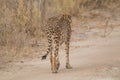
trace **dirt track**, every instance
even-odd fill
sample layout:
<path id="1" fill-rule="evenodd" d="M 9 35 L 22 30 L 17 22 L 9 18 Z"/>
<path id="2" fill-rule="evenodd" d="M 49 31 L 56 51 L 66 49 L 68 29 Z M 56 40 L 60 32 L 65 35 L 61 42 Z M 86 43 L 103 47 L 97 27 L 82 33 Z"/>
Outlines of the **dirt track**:
<path id="1" fill-rule="evenodd" d="M 120 28 L 115 28 L 112 33 L 108 36 L 104 38 L 100 37 L 101 36 L 96 37 L 95 35 L 89 35 L 92 32 L 86 33 L 90 36 L 85 40 L 81 40 L 79 29 L 74 28 L 71 42 L 70 57 L 70 62 L 73 67 L 73 69 L 69 70 L 65 69 L 65 54 L 63 50 L 63 47 L 61 47 L 62 49 L 60 49 L 60 59 L 61 65 L 58 73 L 56 74 L 52 74 L 50 70 L 50 67 L 49 58 L 46 59 L 48 60 L 42 61 L 39 59 L 35 59 L 28 61 L 14 63 L 7 69 L 0 69 L 0 80 L 120 80 Z"/>

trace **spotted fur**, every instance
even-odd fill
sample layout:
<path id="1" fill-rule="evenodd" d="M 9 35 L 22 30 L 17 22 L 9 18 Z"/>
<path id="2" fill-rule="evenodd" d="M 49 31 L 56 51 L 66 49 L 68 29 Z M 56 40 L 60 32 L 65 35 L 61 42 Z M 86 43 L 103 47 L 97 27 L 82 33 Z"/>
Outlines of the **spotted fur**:
<path id="1" fill-rule="evenodd" d="M 46 59 L 47 56 L 50 52 L 50 59 L 51 65 L 51 69 L 53 73 L 57 73 L 58 70 L 60 65 L 59 61 L 59 57 L 58 53 L 60 44 L 61 46 L 64 42 L 66 47 L 65 49 L 66 51 L 66 67 L 67 69 L 71 69 L 72 68 L 69 63 L 69 47 L 71 35 L 71 27 L 70 23 L 72 22 L 71 20 L 71 16 L 69 15 L 63 15 L 59 18 L 60 17 L 52 17 L 48 19 L 46 24 L 45 26 L 45 30 L 46 28 L 45 32 L 47 35 L 48 42 L 48 46 L 47 53 L 41 57 L 43 58 L 41 59 Z"/>

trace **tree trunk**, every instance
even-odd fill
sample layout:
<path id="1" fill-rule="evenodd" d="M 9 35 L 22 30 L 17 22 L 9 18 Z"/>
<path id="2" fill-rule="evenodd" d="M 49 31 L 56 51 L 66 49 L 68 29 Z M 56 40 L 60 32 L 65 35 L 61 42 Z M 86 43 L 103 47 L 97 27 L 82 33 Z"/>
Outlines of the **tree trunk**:
<path id="1" fill-rule="evenodd" d="M 30 21 L 32 27 L 33 19 L 33 0 L 30 0 Z"/>
<path id="2" fill-rule="evenodd" d="M 75 2 L 73 9 L 73 10 L 72 14 L 75 15 L 77 15 L 79 13 L 80 1 L 81 0 L 74 0 Z"/>
<path id="3" fill-rule="evenodd" d="M 45 6 L 46 0 L 40 0 L 40 11 L 41 15 L 40 18 L 41 16 L 40 21 L 41 25 L 43 25 L 45 21 L 46 8 L 46 4 Z"/>

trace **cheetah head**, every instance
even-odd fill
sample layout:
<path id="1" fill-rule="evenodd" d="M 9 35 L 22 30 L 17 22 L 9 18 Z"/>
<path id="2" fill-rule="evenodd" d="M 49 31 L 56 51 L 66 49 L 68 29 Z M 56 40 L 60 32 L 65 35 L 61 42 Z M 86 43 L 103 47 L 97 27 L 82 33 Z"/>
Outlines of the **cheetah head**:
<path id="1" fill-rule="evenodd" d="M 62 17 L 62 19 L 67 20 L 71 23 L 72 22 L 71 17 L 71 15 L 65 14 L 63 14 Z"/>

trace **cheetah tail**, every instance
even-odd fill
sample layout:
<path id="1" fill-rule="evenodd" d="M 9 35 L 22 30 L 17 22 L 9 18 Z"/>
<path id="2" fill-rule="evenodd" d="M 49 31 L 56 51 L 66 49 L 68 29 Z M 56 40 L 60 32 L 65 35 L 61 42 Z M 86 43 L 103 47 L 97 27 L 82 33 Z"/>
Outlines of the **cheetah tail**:
<path id="1" fill-rule="evenodd" d="M 41 60 L 45 60 L 48 54 L 44 54 L 46 55 L 43 55 Z"/>

